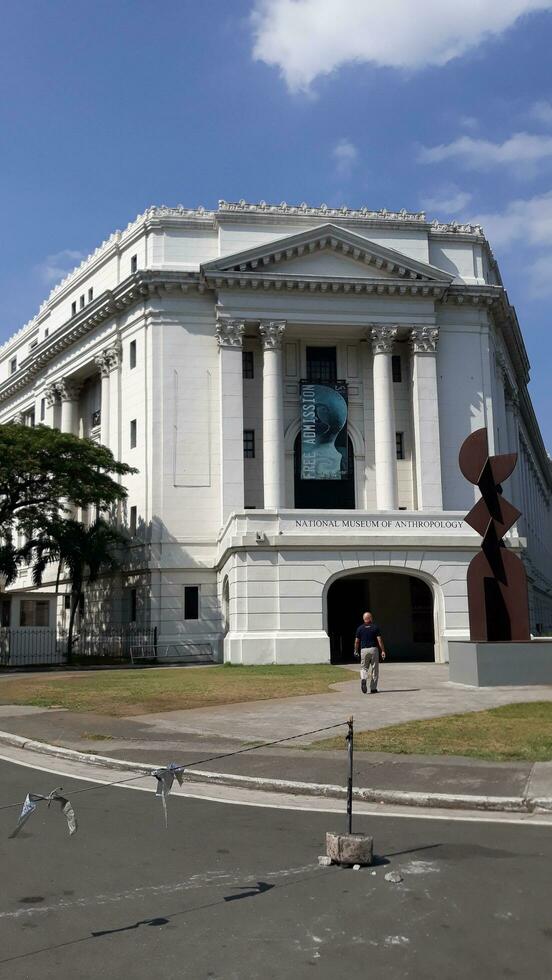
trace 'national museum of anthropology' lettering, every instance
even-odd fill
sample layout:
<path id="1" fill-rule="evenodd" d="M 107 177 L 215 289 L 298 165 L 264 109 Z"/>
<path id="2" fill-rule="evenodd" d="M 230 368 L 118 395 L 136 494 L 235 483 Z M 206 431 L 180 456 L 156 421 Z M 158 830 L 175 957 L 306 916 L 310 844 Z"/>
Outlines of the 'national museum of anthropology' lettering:
<path id="1" fill-rule="evenodd" d="M 447 661 L 449 640 L 468 637 L 466 569 L 481 540 L 463 520 L 479 492 L 460 475 L 457 451 L 469 432 L 487 425 L 491 453 L 518 452 L 519 463 L 503 492 L 524 514 L 506 541 L 522 555 L 528 575 L 532 632 L 552 630 L 551 467 L 527 391 L 529 365 L 520 328 L 483 231 L 478 226 L 432 223 L 419 213 L 222 203 L 217 210 L 153 207 L 106 242 L 53 290 L 36 317 L 2 346 L 0 370 L 0 422 L 55 426 L 102 443 L 139 471 L 125 480 L 129 497 L 119 517 L 131 536 L 126 568 L 84 595 L 80 616 L 89 623 L 135 623 L 157 627 L 158 642 L 183 655 L 203 655 L 238 663 L 344 662 L 351 659 L 354 631 L 365 609 L 374 611 L 393 659 Z M 52 581 L 35 591 L 28 571 L 2 597 L 2 626 L 64 625 L 67 612 L 63 581 L 57 599 Z"/>

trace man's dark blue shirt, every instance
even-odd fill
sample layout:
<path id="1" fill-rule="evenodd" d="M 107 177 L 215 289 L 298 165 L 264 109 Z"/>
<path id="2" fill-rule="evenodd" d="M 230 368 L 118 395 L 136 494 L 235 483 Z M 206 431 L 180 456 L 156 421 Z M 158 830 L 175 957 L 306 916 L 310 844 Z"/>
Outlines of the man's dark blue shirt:
<path id="1" fill-rule="evenodd" d="M 361 649 L 366 648 L 374 647 L 378 646 L 377 637 L 381 636 L 381 632 L 379 626 L 373 622 L 368 625 L 363 624 L 358 627 L 356 633 L 356 638 L 360 640 Z"/>

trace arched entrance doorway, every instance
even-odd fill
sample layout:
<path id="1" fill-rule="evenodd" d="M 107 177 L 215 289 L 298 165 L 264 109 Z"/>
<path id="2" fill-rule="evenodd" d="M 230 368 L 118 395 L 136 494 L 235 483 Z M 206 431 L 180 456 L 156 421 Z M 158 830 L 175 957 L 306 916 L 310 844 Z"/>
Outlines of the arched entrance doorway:
<path id="1" fill-rule="evenodd" d="M 353 574 L 341 577 L 330 585 L 327 595 L 327 629 L 330 639 L 331 662 L 337 664 L 354 662 L 353 652 L 355 632 L 362 619 L 362 612 L 369 610 L 380 627 L 392 662 L 435 661 L 434 600 L 430 586 L 417 576 L 400 573 L 374 571 Z"/>
<path id="2" fill-rule="evenodd" d="M 348 440 L 348 473 L 346 479 L 336 480 L 301 480 L 301 434 L 296 437 L 294 444 L 294 505 L 296 509 L 338 510 L 355 508 L 355 491 L 354 450 L 350 436 Z"/>

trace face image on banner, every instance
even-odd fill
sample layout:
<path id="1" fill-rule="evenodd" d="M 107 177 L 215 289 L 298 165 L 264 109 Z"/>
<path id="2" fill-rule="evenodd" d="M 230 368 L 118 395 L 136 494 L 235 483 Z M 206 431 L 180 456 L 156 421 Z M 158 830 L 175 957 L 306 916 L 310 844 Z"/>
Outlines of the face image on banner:
<path id="1" fill-rule="evenodd" d="M 301 382 L 301 480 L 338 480 L 347 479 L 348 473 L 347 419 L 348 408 L 346 382 L 318 383 Z"/>

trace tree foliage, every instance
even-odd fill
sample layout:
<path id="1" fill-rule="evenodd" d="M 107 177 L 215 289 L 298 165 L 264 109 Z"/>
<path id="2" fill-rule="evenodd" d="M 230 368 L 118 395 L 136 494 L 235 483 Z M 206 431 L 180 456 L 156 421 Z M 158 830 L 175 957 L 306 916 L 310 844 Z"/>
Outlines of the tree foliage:
<path id="1" fill-rule="evenodd" d="M 90 440 L 77 437 L 46 426 L 29 427 L 16 424 L 0 425 L 0 534 L 6 538 L 17 524 L 24 529 L 42 527 L 67 509 L 67 503 L 83 507 L 95 506 L 103 511 L 127 497 L 126 489 L 112 477 L 137 472 L 134 468 L 115 460 L 109 449 Z"/>
<path id="2" fill-rule="evenodd" d="M 22 557 L 31 563 L 32 576 L 35 587 L 39 587 L 48 566 L 55 563 L 64 568 L 71 584 L 71 598 L 68 633 L 67 658 L 71 659 L 75 618 L 85 579 L 90 583 L 96 581 L 104 571 L 121 568 L 121 550 L 128 538 L 100 517 L 88 527 L 78 521 L 68 518 L 56 518 L 34 538 L 30 539 L 22 549 Z"/>

